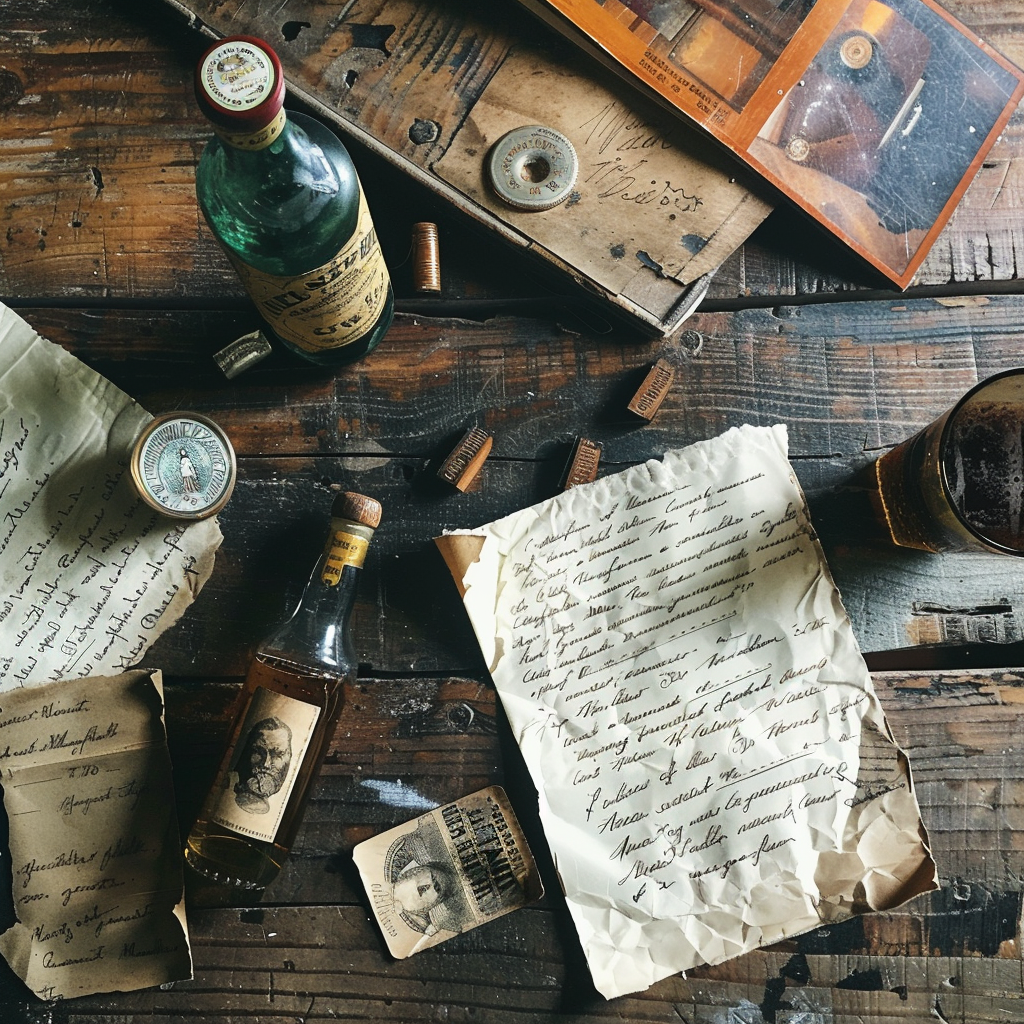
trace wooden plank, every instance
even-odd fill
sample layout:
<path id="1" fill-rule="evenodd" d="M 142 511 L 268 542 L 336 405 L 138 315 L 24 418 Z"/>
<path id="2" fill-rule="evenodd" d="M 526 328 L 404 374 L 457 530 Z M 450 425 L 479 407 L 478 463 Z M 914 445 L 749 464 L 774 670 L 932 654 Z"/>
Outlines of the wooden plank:
<path id="1" fill-rule="evenodd" d="M 194 302 L 233 299 L 239 308 L 247 306 L 242 286 L 202 220 L 195 196 L 195 164 L 210 134 L 193 97 L 192 72 L 204 42 L 163 8 L 131 8 L 113 1 L 9 0 L 0 23 L 0 105 L 4 126 L 0 157 L 0 238 L 0 296 L 89 302 L 175 301 L 186 294 Z M 413 292 L 408 257 L 411 223 L 437 217 L 437 198 L 357 145 L 353 148 L 373 207 L 386 212 L 377 225 L 398 292 L 407 297 Z M 511 257 L 506 247 L 473 232 L 474 251 L 460 259 L 470 247 L 463 228 L 444 223 L 443 298 L 514 300 L 537 292 L 534 279 L 521 270 L 530 287 L 521 290 L 502 268 Z"/>
<path id="2" fill-rule="evenodd" d="M 154 294 L 171 294 L 184 287 L 197 296 L 218 294 L 217 278 L 229 280 L 211 238 L 203 238 L 197 222 L 194 183 L 195 160 L 204 135 L 189 101 L 183 61 L 153 32 L 107 3 L 84 3 L 76 11 L 52 2 L 7 4 L 0 30 L 0 64 L 5 85 L 3 109 L 5 142 L 0 160 L 4 204 L 1 221 L 6 243 L 0 267 L 0 289 L 5 295 L 38 294 L 94 299 L 141 294 L 140 282 L 152 283 Z"/>
<path id="3" fill-rule="evenodd" d="M 0 996 L 7 1024 L 138 1024 L 145 1021 L 356 1020 L 434 1020 L 441 1013 L 519 1024 L 570 1014 L 578 1021 L 679 1021 L 748 1024 L 800 1019 L 822 1024 L 855 1024 L 866 1019 L 885 1024 L 993 1024 L 1019 1019 L 1024 1006 L 1019 938 L 1024 852 L 1017 838 L 1024 783 L 1024 668 L 982 672 L 875 673 L 874 681 L 897 739 L 908 751 L 943 887 L 887 914 L 866 915 L 721 964 L 660 982 L 644 993 L 607 1002 L 595 993 L 537 828 L 534 796 L 509 742 L 491 687 L 466 679 L 366 679 L 352 690 L 294 854 L 281 878 L 258 905 L 245 897 L 234 907 L 190 886 L 189 913 L 196 967 L 195 980 L 128 995 L 93 996 L 63 1004 L 41 1004 L 27 996 L 5 967 L 0 968 Z M 462 787 L 466 793 L 483 780 L 505 783 L 549 882 L 546 901 L 403 961 L 391 960 L 369 914 L 349 857 L 353 843 L 417 812 L 419 800 L 442 802 Z M 182 819 L 187 821 L 198 800 L 199 776 L 212 772 L 229 688 L 171 684 L 168 690 L 169 734 Z M 473 716 L 451 714 L 461 704 L 473 708 Z"/>
<path id="4" fill-rule="evenodd" d="M 945 887 L 896 910 L 845 924 L 844 951 L 909 955 L 1018 955 L 1016 930 L 1024 870 L 1024 849 L 1016 839 L 1024 802 L 1024 762 L 1020 759 L 1024 721 L 1024 669 L 929 673 L 875 673 L 873 677 L 896 740 L 910 756 L 916 790 Z M 347 692 L 345 708 L 291 862 L 268 895 L 271 902 L 308 903 L 358 898 L 358 881 L 332 871 L 332 865 L 357 842 L 432 807 L 493 783 L 507 786 L 544 870 L 551 871 L 536 815 L 536 798 L 523 770 L 491 684 L 467 678 L 370 679 Z M 192 819 L 218 756 L 233 684 L 196 685 L 179 681 L 168 687 L 169 734 L 183 824 Z M 1004 922 L 996 918 L 1009 907 L 1011 914 Z"/>
<path id="5" fill-rule="evenodd" d="M 580 431 L 603 446 L 601 472 L 606 474 L 745 423 L 789 425 L 791 459 L 810 500 L 811 514 L 864 651 L 885 651 L 924 642 L 1021 639 L 1024 587 L 1015 560 L 986 555 L 935 556 L 893 547 L 873 517 L 859 473 L 882 452 L 929 422 L 982 377 L 1014 365 L 1024 298 L 995 296 L 955 305 L 933 300 L 830 304 L 698 315 L 690 323 L 704 341 L 697 357 L 663 343 L 619 344 L 600 335 L 568 332 L 545 320 L 427 321 L 401 316 L 383 344 L 367 360 L 329 376 L 277 354 L 226 385 L 211 354 L 253 324 L 235 313 L 23 311 L 38 330 L 74 351 L 154 412 L 192 407 L 223 423 L 240 454 L 239 486 L 221 518 L 227 537 L 216 574 L 194 609 L 157 651 L 170 672 L 190 674 L 194 650 L 209 650 L 219 673 L 238 672 L 246 644 L 255 642 L 287 605 L 315 556 L 332 483 L 368 489 L 385 501 L 385 519 L 374 546 L 357 622 L 361 656 L 378 671 L 474 671 L 479 661 L 463 610 L 430 540 L 442 529 L 477 526 L 558 493 L 572 443 Z M 494 449 L 469 492 L 459 494 L 436 479 L 436 470 L 469 425 L 477 423 L 495 435 Z M 640 428 L 626 405 L 659 355 L 678 365 L 677 379 L 653 423 Z"/>
<path id="6" fill-rule="evenodd" d="M 198 52 L 209 40 L 175 25 L 169 36 L 180 44 L 169 49 L 161 21 L 150 16 L 148 25 L 115 9 L 99 55 L 86 43 L 105 16 L 108 0 L 91 0 L 73 21 L 61 18 L 50 32 L 31 31 L 45 14 L 20 8 L 0 33 L 7 107 L 13 114 L 12 132 L 29 143 L 8 149 L 0 171 L 12 200 L 5 217 L 7 294 L 24 294 L 39 274 L 49 275 L 55 291 L 80 298 L 135 294 L 137 281 L 147 281 L 157 293 L 214 296 L 218 278 L 241 290 L 199 216 L 194 193 L 194 164 L 210 132 L 192 97 L 191 76 Z M 584 296 L 577 279 L 590 276 L 570 249 L 560 250 L 570 235 L 558 231 L 553 258 L 532 240 L 528 220 L 513 228 L 453 191 L 429 169 L 508 54 L 513 39 L 494 26 L 476 24 L 455 0 L 428 5 L 398 1 L 382 13 L 371 3 L 355 14 L 359 25 L 333 24 L 302 6 L 291 11 L 294 25 L 317 26 L 289 39 L 271 14 L 260 29 L 277 45 L 290 68 L 300 62 L 306 81 L 293 74 L 293 101 L 332 99 L 319 110 L 355 133 L 363 173 L 372 207 L 392 229 L 379 232 L 390 265 L 407 262 L 411 225 L 425 214 L 403 216 L 411 197 L 395 203 L 413 176 L 419 183 L 418 195 L 477 212 L 469 219 L 487 224 L 500 259 L 540 267 L 564 290 Z M 700 275 L 719 264 L 767 212 L 724 169 L 704 167 L 679 148 L 658 147 L 678 175 L 699 190 L 704 253 L 719 252 L 691 273 L 631 297 L 628 281 L 612 286 L 599 274 L 589 285 L 619 317 L 652 332 Z M 437 138 L 425 142 L 414 128 L 418 124 L 438 125 Z M 241 32 L 246 13 L 219 12 Z M 622 262 L 603 252 L 604 265 L 617 268 Z M 636 245 L 655 251 L 658 240 L 642 241 Z M 662 308 L 646 309 L 647 295 Z M 381 165 L 391 171 L 377 182 Z"/>
<path id="7" fill-rule="evenodd" d="M 229 295 L 245 307 L 242 289 L 199 216 L 194 193 L 194 166 L 208 133 L 192 99 L 191 72 L 202 41 L 161 9 L 128 8 L 111 0 L 7 0 L 0 29 L 0 101 L 7 140 L 0 148 L 0 185 L 6 200 L 0 211 L 0 296 L 112 301 L 165 299 L 222 300 Z M 413 301 L 408 252 L 410 224 L 427 218 L 441 223 L 443 298 L 415 300 L 417 309 L 446 309 L 453 300 L 541 300 L 545 316 L 579 304 L 578 295 L 481 230 L 468 228 L 446 203 L 356 144 L 356 150 L 401 301 Z M 1017 112 L 923 268 L 919 283 L 948 292 L 1000 284 L 1015 288 L 1019 278 L 1024 114 Z M 777 211 L 748 244 L 717 273 L 708 301 L 756 303 L 775 297 L 828 295 L 878 286 L 841 249 L 808 227 L 795 213 Z M 1022 9 L 1005 0 L 980 0 L 949 7 L 1021 63 Z M 369 120 L 396 145 L 409 124 L 390 123 L 380 110 Z M 463 49 L 464 77 L 485 71 L 485 54 Z M 539 31 L 524 16 L 514 30 L 532 36 Z M 422 32 L 438 31 L 439 17 L 423 20 Z M 411 140 L 401 144 L 417 155 Z"/>
<path id="8" fill-rule="evenodd" d="M 1020 209 L 1019 191 L 1011 186 L 1020 173 L 1022 116 L 1018 114 L 986 162 L 986 167 L 958 209 L 957 221 L 944 231 L 927 266 L 923 267 L 916 283 L 923 285 L 947 284 L 951 281 L 1015 280 L 1020 234 L 1012 215 Z M 311 51 L 302 64 L 290 65 L 295 81 L 357 129 L 366 128 L 387 147 L 419 167 L 434 158 L 430 150 L 413 151 L 394 112 L 393 90 L 386 90 L 386 112 L 381 116 L 381 100 L 372 92 L 396 70 L 386 60 L 366 69 L 357 55 L 336 57 L 339 47 L 329 48 L 316 37 L 323 30 L 314 11 L 308 18 L 307 44 Z M 409 6 L 396 0 L 390 4 L 373 3 L 350 13 L 351 24 L 376 26 L 388 24 L 404 42 L 395 49 L 419 55 L 438 14 L 452 12 L 458 24 L 464 15 L 457 4 L 433 3 L 423 21 L 418 7 L 414 22 L 405 15 Z M 801 292 L 816 290 L 830 281 L 829 268 L 862 287 L 886 285 L 832 243 L 827 243 L 824 274 L 801 265 L 807 257 L 791 244 L 786 253 L 791 279 Z M 237 29 L 240 23 L 256 34 L 273 32 L 279 19 L 274 8 L 234 7 L 205 0 L 190 0 L 184 5 L 219 33 Z M 1015 34 L 1020 16 L 998 0 L 993 0 L 956 11 L 968 26 L 977 27 L 1014 60 L 1020 47 Z M 760 294 L 774 293 L 778 277 L 770 272 L 767 281 L 759 280 L 743 254 L 730 259 L 713 295 L 732 298 L 751 286 Z M 780 217 L 784 222 L 783 237 L 799 225 L 798 246 L 820 232 L 792 210 Z M 424 91 L 434 68 L 427 75 L 400 73 L 402 88 L 400 108 L 405 106 L 407 97 Z M 548 28 L 523 20 L 516 23 L 518 39 L 550 38 Z M 476 42 L 489 35 L 490 24 L 475 11 L 465 25 L 474 25 Z M 339 98 L 333 89 L 346 71 L 360 76 Z M 473 97 L 460 78 L 448 92 L 472 105 Z M 450 143 L 445 126 L 432 143 L 439 155 Z M 490 53 L 480 46 L 480 64 L 485 65 Z M 497 30 L 508 34 L 507 25 L 499 20 Z M 330 61 L 330 75 L 324 74 L 324 61 Z M 311 73 L 305 71 L 305 61 L 311 61 Z M 447 126 L 443 115 L 437 123 Z M 694 145 L 704 144 L 698 136 Z"/>
<path id="9" fill-rule="evenodd" d="M 673 343 L 623 343 L 621 338 L 528 319 L 432 320 L 400 315 L 380 348 L 360 363 L 326 374 L 280 352 L 228 384 L 212 362 L 214 351 L 256 325 L 246 314 L 195 310 L 63 310 L 18 306 L 36 330 L 70 349 L 154 411 L 189 406 L 220 416 L 242 456 L 407 455 L 429 458 L 448 453 L 469 424 L 478 420 L 496 436 L 493 457 L 537 459 L 556 437 L 568 442 L 581 430 L 604 445 L 603 461 L 623 465 L 740 425 L 787 422 L 794 459 L 865 463 L 928 423 L 981 378 L 1018 364 L 1016 345 L 1024 300 L 1013 295 L 955 300 L 897 299 L 698 314 L 688 324 L 702 342 L 698 356 Z M 677 377 L 654 422 L 643 427 L 626 409 L 651 364 L 661 356 L 677 368 Z M 843 471 L 822 469 L 820 481 L 806 480 L 812 491 L 842 481 Z M 277 414 L 285 394 L 290 416 Z"/>
<path id="10" fill-rule="evenodd" d="M 689 288 L 702 295 L 704 277 L 718 267 L 766 216 L 771 205 L 749 189 L 750 175 L 734 167 L 683 124 L 634 94 L 624 92 L 615 78 L 536 33 L 511 30 L 512 13 L 456 0 L 353 0 L 335 20 L 314 3 L 291 3 L 287 14 L 297 32 L 284 31 L 278 8 L 228 0 L 168 0 L 191 23 L 212 37 L 241 32 L 275 41 L 293 95 L 513 248 L 528 252 L 566 283 L 575 282 L 602 299 L 605 307 L 648 327 L 649 333 L 671 333 L 689 303 Z M 508 132 L 526 125 L 545 125 L 564 135 L 579 171 L 567 200 L 544 212 L 518 210 L 499 200 L 484 171 L 487 152 Z"/>

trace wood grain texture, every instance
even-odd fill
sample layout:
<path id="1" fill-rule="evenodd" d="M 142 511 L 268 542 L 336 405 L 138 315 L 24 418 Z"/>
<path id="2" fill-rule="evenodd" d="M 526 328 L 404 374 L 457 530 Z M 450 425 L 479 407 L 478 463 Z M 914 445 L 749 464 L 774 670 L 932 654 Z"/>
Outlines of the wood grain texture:
<path id="1" fill-rule="evenodd" d="M 26 996 L 4 967 L 0 972 L 0 998 L 9 1024 L 131 1024 L 165 1019 L 179 1022 L 474 1019 L 518 1024 L 553 1019 L 579 1021 L 682 1021 L 692 1024 L 861 1024 L 934 1024 L 995 1024 L 1018 1019 L 1023 1007 L 1019 934 L 1024 854 L 1015 834 L 1024 803 L 1024 669 L 990 672 L 875 674 L 875 683 L 897 739 L 908 751 L 943 887 L 890 912 L 857 918 L 727 962 L 660 982 L 644 993 L 605 1002 L 594 990 L 537 828 L 534 793 L 515 780 L 522 775 L 491 687 L 468 679 L 367 679 L 352 689 L 296 848 L 282 876 L 259 904 L 218 905 L 214 891 L 190 889 L 190 924 L 195 962 L 195 980 L 123 996 L 95 996 L 60 1004 L 43 1004 Z M 492 782 L 505 783 L 547 877 L 545 901 L 403 961 L 391 960 L 372 920 L 349 857 L 353 843 L 416 814 L 419 807 Z M 213 772 L 217 728 L 231 688 L 170 685 L 168 697 L 170 740 L 183 821 L 194 809 L 199 776 Z"/>
<path id="2" fill-rule="evenodd" d="M 0 28 L 0 104 L 9 141 L 0 150 L 0 296 L 90 301 L 215 300 L 230 296 L 244 309 L 243 291 L 199 215 L 194 192 L 194 167 L 208 134 L 192 98 L 191 73 L 203 41 L 163 7 L 133 5 L 127 0 L 38 0 L 7 0 Z M 378 217 L 382 244 L 403 300 L 425 309 L 480 294 L 483 265 L 483 296 L 508 308 L 515 300 L 576 308 L 579 292 L 480 229 L 471 227 L 457 211 L 356 144 L 354 148 L 373 208 L 389 214 Z M 1024 114 L 1017 112 L 922 269 L 919 284 L 948 292 L 983 287 L 1018 288 L 1021 240 L 1021 163 L 1024 150 Z M 774 298 L 819 296 L 880 287 L 880 283 L 796 212 L 780 210 L 719 270 L 707 302 L 761 304 Z M 380 67 L 380 48 L 353 45 L 342 6 L 306 4 L 247 6 L 278 40 L 286 23 L 299 27 L 291 45 L 300 50 L 312 36 L 302 25 L 335 18 L 332 66 L 324 69 L 324 89 L 337 99 L 346 88 L 354 97 L 345 109 L 409 158 L 429 164 L 444 139 L 416 144 L 408 134 L 415 121 L 436 121 L 437 96 L 432 94 L 429 110 L 395 115 L 391 96 L 414 97 L 417 83 Z M 456 126 L 459 103 L 484 83 L 506 43 L 491 45 L 459 34 L 459 0 L 439 0 L 430 6 L 404 4 L 408 19 L 399 26 L 411 42 L 399 57 L 408 76 L 429 55 L 453 77 L 445 117 Z M 414 296 L 408 259 L 411 224 L 426 218 L 440 223 L 443 249 L 443 295 L 439 301 Z M 951 8 L 1019 62 L 1023 10 L 1003 0 L 981 0 Z M 510 29 L 513 0 L 487 5 L 496 31 L 533 38 L 542 30 L 521 14 Z M 598 319 L 609 312 L 600 303 L 585 314 Z"/>
<path id="3" fill-rule="evenodd" d="M 880 651 L 958 639 L 952 617 L 979 626 L 975 611 L 1005 603 L 1001 640 L 1021 638 L 1024 586 L 1014 560 L 982 555 L 933 556 L 893 547 L 873 518 L 859 473 L 882 452 L 927 424 L 981 378 L 1017 363 L 1017 326 L 1024 317 L 1024 299 L 996 296 L 971 301 L 901 300 L 885 303 L 840 303 L 697 315 L 690 323 L 703 340 L 699 355 L 662 343 L 623 342 L 614 336 L 569 331 L 548 320 L 498 319 L 481 322 L 400 317 L 382 345 L 367 360 L 329 376 L 278 353 L 226 385 L 211 354 L 254 325 L 243 313 L 22 309 L 37 330 L 75 352 L 154 413 L 187 407 L 208 414 L 223 425 L 239 453 L 239 484 L 221 519 L 227 537 L 216 572 L 196 606 L 155 652 L 175 674 L 199 673 L 194 651 L 208 652 L 206 670 L 238 675 L 249 648 L 289 606 L 318 551 L 332 483 L 373 494 L 384 504 L 384 519 L 374 544 L 355 621 L 361 657 L 378 672 L 466 672 L 479 668 L 479 656 L 458 596 L 431 541 L 442 529 L 475 527 L 557 494 L 574 439 L 580 432 L 602 445 L 601 474 L 611 473 L 745 423 L 788 425 L 792 460 L 863 650 Z M 469 492 L 460 494 L 436 479 L 437 468 L 470 425 L 479 425 L 495 436 L 494 448 Z M 652 363 L 661 356 L 678 366 L 676 380 L 653 423 L 642 427 L 626 407 Z"/>
<path id="4" fill-rule="evenodd" d="M 221 518 L 226 540 L 200 599 L 149 654 L 167 676 L 167 722 L 181 827 L 189 826 L 220 752 L 228 708 L 255 644 L 292 606 L 321 547 L 334 484 L 381 497 L 385 515 L 367 563 L 354 623 L 361 664 L 289 865 L 259 904 L 188 883 L 196 979 L 163 989 L 50 1004 L 35 1001 L 0 963 L 0 1020 L 5 1024 L 293 1024 L 333 1020 L 534 1024 L 545 1020 L 733 1024 L 998 1024 L 1024 1020 L 1021 920 L 1024 891 L 1024 669 L 875 674 L 895 738 L 908 752 L 943 887 L 887 914 L 868 915 L 607 1004 L 594 990 L 537 821 L 536 796 L 482 663 L 467 618 L 432 539 L 441 529 L 479 525 L 554 494 L 576 435 L 602 443 L 602 475 L 746 422 L 788 424 L 792 459 L 862 648 L 872 653 L 938 640 L 1019 638 L 1024 597 L 1018 564 L 985 556 L 936 558 L 892 549 L 872 519 L 860 473 L 881 452 L 931 420 L 980 378 L 1020 362 L 1023 115 L 1017 112 L 923 269 L 917 298 L 886 293 L 836 246 L 790 211 L 778 211 L 716 276 L 709 298 L 678 345 L 642 340 L 368 152 L 355 148 L 404 314 L 367 361 L 328 375 L 279 353 L 228 383 L 211 355 L 257 325 L 251 307 L 197 212 L 193 171 L 207 133 L 194 106 L 189 78 L 203 41 L 160 5 L 121 0 L 4 0 L 0 29 L 0 299 L 156 413 L 191 407 L 225 425 L 239 452 L 239 487 Z M 542 903 L 399 963 L 387 955 L 350 860 L 352 845 L 431 806 L 492 783 L 505 785 L 540 863 L 548 893 Z M 500 51 L 465 35 L 456 12 L 493 17 L 510 39 L 537 33 L 511 0 L 405 3 L 403 78 L 383 67 L 372 33 L 355 46 L 346 2 L 230 0 L 223 10 L 251 14 L 306 47 L 314 20 L 328 26 L 333 49 L 321 56 L 325 85 L 410 158 L 435 159 L 445 139 L 416 143 L 387 93 L 409 100 L 420 120 L 457 118 L 461 102 L 486 81 Z M 1024 8 L 1015 0 L 947 0 L 947 7 L 1019 63 L 1024 61 Z M 435 470 L 463 432 L 476 423 L 495 434 L 495 447 L 469 493 L 443 488 Z M 436 300 L 412 294 L 410 225 L 429 218 L 441 227 L 442 293 Z M 657 357 L 673 361 L 677 379 L 653 423 L 640 427 L 624 408 Z M 429 53 L 455 86 L 436 111 L 419 109 L 415 71 Z M 1021 643 L 997 647 L 1004 662 L 1021 652 Z M 0 858 L 0 891 L 9 891 L 9 865 Z"/>
<path id="5" fill-rule="evenodd" d="M 155 412 L 187 406 L 218 415 L 241 456 L 407 456 L 430 458 L 448 453 L 469 425 L 477 422 L 496 436 L 493 458 L 538 460 L 553 442 L 570 441 L 580 430 L 604 445 L 603 461 L 620 465 L 645 459 L 743 423 L 788 423 L 791 455 L 798 460 L 845 460 L 857 467 L 928 423 L 980 379 L 1018 364 L 1024 298 L 994 295 L 953 300 L 896 298 L 879 303 L 834 303 L 695 315 L 688 325 L 701 341 L 698 356 L 672 343 L 642 343 L 615 333 L 568 329 L 550 320 L 496 318 L 480 321 L 399 316 L 384 342 L 364 361 L 326 374 L 281 351 L 234 381 L 226 383 L 212 360 L 213 352 L 256 325 L 245 312 L 188 309 L 140 310 L 49 309 L 18 304 L 19 311 L 39 332 L 72 351 Z M 652 424 L 642 425 L 626 408 L 657 357 L 676 367 L 676 379 Z M 843 475 L 824 471 L 818 486 L 835 486 Z"/>

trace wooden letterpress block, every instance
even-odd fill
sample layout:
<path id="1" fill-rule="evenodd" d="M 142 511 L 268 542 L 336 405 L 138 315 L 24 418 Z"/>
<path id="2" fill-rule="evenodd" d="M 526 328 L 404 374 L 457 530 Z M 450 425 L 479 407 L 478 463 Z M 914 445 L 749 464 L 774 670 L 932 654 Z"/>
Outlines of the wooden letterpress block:
<path id="1" fill-rule="evenodd" d="M 648 421 L 652 420 L 671 387 L 675 374 L 674 368 L 664 359 L 659 359 L 650 370 L 641 386 L 627 406 L 630 411 Z"/>
<path id="2" fill-rule="evenodd" d="M 563 491 L 575 486 L 591 482 L 597 478 L 598 468 L 602 449 L 600 445 L 584 437 L 578 437 L 573 447 L 572 454 L 564 472 L 562 487 Z"/>
<path id="3" fill-rule="evenodd" d="M 461 491 L 466 491 L 490 453 L 493 442 L 492 436 L 478 426 L 468 430 L 442 465 L 437 475 Z"/>

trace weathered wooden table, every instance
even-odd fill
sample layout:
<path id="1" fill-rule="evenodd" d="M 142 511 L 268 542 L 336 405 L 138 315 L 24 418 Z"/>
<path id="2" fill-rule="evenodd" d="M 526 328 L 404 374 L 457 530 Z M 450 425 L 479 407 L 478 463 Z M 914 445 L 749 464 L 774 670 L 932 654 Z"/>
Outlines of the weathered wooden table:
<path id="1" fill-rule="evenodd" d="M 226 538 L 210 581 L 184 619 L 146 656 L 168 679 L 168 726 L 182 829 L 190 824 L 220 748 L 225 710 L 255 643 L 291 606 L 320 547 L 333 484 L 378 495 L 386 510 L 365 574 L 355 627 L 362 664 L 290 863 L 261 900 L 236 905 L 190 881 L 189 908 L 196 978 L 161 989 L 45 1005 L 0 964 L 0 1018 L 6 1022 L 422 1020 L 681 1020 L 693 1024 L 851 1024 L 855 1022 L 1024 1022 L 1021 915 L 1024 886 L 1024 674 L 1021 642 L 1024 588 L 1018 563 L 989 556 L 929 556 L 893 550 L 873 522 L 858 471 L 934 417 L 983 376 L 1021 363 L 1024 114 L 1016 114 L 908 294 L 890 292 L 787 209 L 778 209 L 720 271 L 685 333 L 670 340 L 641 338 L 377 155 L 353 143 L 394 278 L 400 311 L 385 342 L 362 364 L 327 374 L 279 354 L 227 383 L 210 355 L 257 322 L 197 210 L 193 170 L 207 134 L 191 95 L 190 74 L 204 41 L 163 6 L 115 0 L 4 0 L 0 15 L 0 297 L 42 334 L 66 347 L 156 413 L 184 407 L 210 414 L 226 428 L 239 454 L 239 486 L 220 520 Z M 431 539 L 446 528 L 475 526 L 554 494 L 573 439 L 580 433 L 603 443 L 602 472 L 611 472 L 742 423 L 788 423 L 792 459 L 897 739 L 910 756 L 943 887 L 891 913 L 868 916 L 608 1002 L 595 993 L 536 821 L 536 801 L 455 590 Z M 391 959 L 373 922 L 349 854 L 354 843 L 413 816 L 424 801 L 439 804 L 497 781 L 506 787 L 541 860 L 548 892 L 544 902 L 401 962 Z M 951 0 L 946 6 L 1019 64 L 1024 62 L 1024 9 L 1006 0 Z M 495 448 L 472 490 L 462 495 L 436 480 L 437 465 L 473 422 L 495 434 Z M 423 219 L 440 224 L 444 288 L 429 300 L 413 292 L 408 255 L 410 224 Z M 656 357 L 677 365 L 677 382 L 654 423 L 639 429 L 623 407 Z M 246 14 L 298 35 L 313 4 L 258 4 Z M 437 2 L 433 47 L 458 25 L 461 5 Z M 541 30 L 502 1 L 494 10 L 525 38 Z"/>

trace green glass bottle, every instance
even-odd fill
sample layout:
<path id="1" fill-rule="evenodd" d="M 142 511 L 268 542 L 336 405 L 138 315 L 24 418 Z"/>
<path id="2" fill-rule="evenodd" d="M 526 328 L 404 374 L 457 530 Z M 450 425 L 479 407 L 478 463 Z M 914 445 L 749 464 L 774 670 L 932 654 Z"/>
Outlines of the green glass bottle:
<path id="1" fill-rule="evenodd" d="M 285 86 L 280 60 L 268 44 L 252 37 L 235 36 L 222 39 L 204 54 L 197 67 L 195 87 L 198 103 L 216 131 L 200 159 L 196 176 L 197 199 L 210 228 L 220 242 L 274 337 L 308 360 L 325 366 L 346 363 L 364 356 L 376 346 L 392 322 L 394 302 L 390 279 L 358 176 L 348 152 L 335 135 L 311 117 L 283 110 Z"/>
<path id="2" fill-rule="evenodd" d="M 278 873 L 298 832 L 305 806 L 342 710 L 344 688 L 356 680 L 358 662 L 348 626 L 364 556 L 381 516 L 381 505 L 373 498 L 347 491 L 334 499 L 329 537 L 294 613 L 278 630 L 258 645 L 236 704 L 233 724 L 217 776 L 185 843 L 185 862 L 212 881 L 245 889 L 263 889 Z"/>

